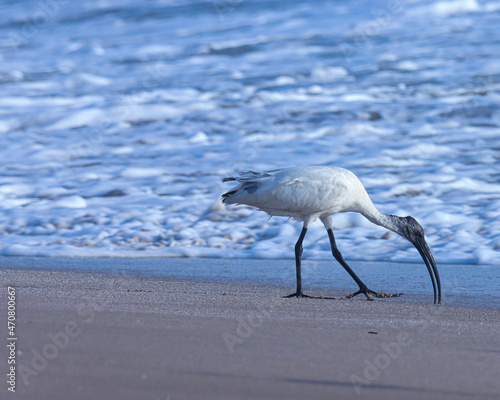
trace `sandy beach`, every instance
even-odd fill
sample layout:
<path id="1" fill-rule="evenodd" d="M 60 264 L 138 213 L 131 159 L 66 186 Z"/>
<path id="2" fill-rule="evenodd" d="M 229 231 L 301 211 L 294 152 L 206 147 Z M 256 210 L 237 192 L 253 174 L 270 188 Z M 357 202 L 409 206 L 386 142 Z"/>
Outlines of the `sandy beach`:
<path id="1" fill-rule="evenodd" d="M 0 400 L 187 400 L 500 399 L 500 61 L 500 0 L 343 1 L 137 0 L 74 1 L 26 0 L 1 3 L 0 28 L 0 334 L 4 341 L 0 349 Z M 435 291 L 423 258 L 430 247 L 439 272 L 444 304 L 434 305 Z M 284 298 L 296 290 L 295 249 L 303 240 L 302 275 L 304 293 L 317 298 Z M 364 285 L 375 292 L 403 293 L 402 297 L 341 299 Z M 339 263 L 335 245 L 358 277 L 358 285 Z"/>
<path id="2" fill-rule="evenodd" d="M 289 289 L 281 286 L 199 281 L 131 276 L 13 269 L 1 269 L 3 303 L 7 305 L 7 285 L 16 287 L 18 352 L 16 393 L 10 398 L 29 399 L 229 399 L 348 399 L 363 397 L 390 399 L 491 399 L 500 397 L 499 366 L 499 312 L 493 309 L 446 305 L 436 306 L 413 297 L 375 300 L 338 300 L 346 291 L 311 288 L 309 294 L 334 296 L 338 299 L 282 299 Z M 0 362 L 4 374 L 7 369 L 7 352 L 3 346 Z M 7 383 L 2 390 L 7 394 Z"/>

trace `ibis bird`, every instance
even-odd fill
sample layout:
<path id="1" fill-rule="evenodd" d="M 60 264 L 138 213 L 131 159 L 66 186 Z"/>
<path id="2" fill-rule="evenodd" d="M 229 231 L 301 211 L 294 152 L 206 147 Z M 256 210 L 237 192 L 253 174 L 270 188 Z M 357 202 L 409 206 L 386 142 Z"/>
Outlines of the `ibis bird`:
<path id="1" fill-rule="evenodd" d="M 350 298 L 363 293 L 371 301 L 373 295 L 380 297 L 388 297 L 389 295 L 370 290 L 345 261 L 336 244 L 333 231 L 332 214 L 358 211 L 371 222 L 389 229 L 411 242 L 419 252 L 431 277 L 434 293 L 434 303 L 441 302 L 441 288 L 439 274 L 432 254 L 426 242 L 423 229 L 417 221 L 410 216 L 403 217 L 381 213 L 374 205 L 364 187 L 355 174 L 345 168 L 321 166 L 308 166 L 272 170 L 263 172 L 251 171 L 239 174 L 239 176 L 223 178 L 223 182 L 238 181 L 238 185 L 222 195 L 223 204 L 242 204 L 252 206 L 266 212 L 271 216 L 287 216 L 303 222 L 303 227 L 295 247 L 296 273 L 296 292 L 286 297 L 312 297 L 303 294 L 301 272 L 301 257 L 303 250 L 303 241 L 308 229 L 315 220 L 320 219 L 327 231 L 333 255 L 359 286 L 359 290 L 345 297 Z"/>

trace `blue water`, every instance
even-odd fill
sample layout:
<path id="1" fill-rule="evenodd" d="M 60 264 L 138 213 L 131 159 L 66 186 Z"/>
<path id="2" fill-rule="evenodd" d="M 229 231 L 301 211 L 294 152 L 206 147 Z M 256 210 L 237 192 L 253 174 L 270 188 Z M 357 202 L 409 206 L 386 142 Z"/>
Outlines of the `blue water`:
<path id="1" fill-rule="evenodd" d="M 89 1 L 33 0 L 0 4 L 0 255 L 63 256 L 288 258 L 302 226 L 246 208 L 222 208 L 218 196 L 229 188 L 219 180 L 240 170 L 262 170 L 304 164 L 338 165 L 355 171 L 382 212 L 415 216 L 422 224 L 438 263 L 500 264 L 500 4 L 495 1 L 480 0 L 366 1 L 252 1 L 248 0 L 180 1 Z M 334 217 L 339 245 L 347 258 L 359 260 L 420 261 L 412 245 L 353 214 Z M 305 259 L 329 259 L 330 251 L 323 227 L 314 225 L 308 235 Z"/>

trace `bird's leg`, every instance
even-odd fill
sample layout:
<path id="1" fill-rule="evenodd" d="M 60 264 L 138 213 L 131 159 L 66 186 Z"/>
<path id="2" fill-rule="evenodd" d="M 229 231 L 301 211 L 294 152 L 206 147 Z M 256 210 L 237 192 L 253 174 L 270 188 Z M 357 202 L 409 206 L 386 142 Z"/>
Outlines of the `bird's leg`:
<path id="1" fill-rule="evenodd" d="M 367 298 L 367 300 L 373 300 L 372 294 L 376 297 L 397 297 L 401 295 L 401 293 L 391 294 L 379 292 L 378 293 L 374 291 L 369 289 L 366 285 L 354 272 L 345 261 L 343 257 L 337 247 L 332 229 L 327 229 L 333 255 L 335 258 L 344 268 L 355 281 L 358 285 L 360 289 L 356 292 L 346 296 L 347 299 L 352 298 L 360 294 L 364 294 Z"/>
<path id="2" fill-rule="evenodd" d="M 359 285 L 359 290 L 356 292 L 346 296 L 346 298 L 350 298 L 354 297 L 359 294 L 365 294 L 368 300 L 373 300 L 372 295 L 377 293 L 369 289 L 366 285 L 354 272 L 345 261 L 342 255 L 337 247 L 332 229 L 327 230 L 331 245 L 332 253 L 335 258 L 344 268 L 355 281 Z"/>
<path id="3" fill-rule="evenodd" d="M 298 240 L 295 246 L 296 273 L 297 288 L 296 292 L 287 296 L 288 298 L 293 297 L 309 297 L 311 296 L 304 295 L 302 291 L 301 265 L 301 257 L 303 250 L 302 244 L 306 233 L 308 229 L 304 227 L 302 230 Z"/>

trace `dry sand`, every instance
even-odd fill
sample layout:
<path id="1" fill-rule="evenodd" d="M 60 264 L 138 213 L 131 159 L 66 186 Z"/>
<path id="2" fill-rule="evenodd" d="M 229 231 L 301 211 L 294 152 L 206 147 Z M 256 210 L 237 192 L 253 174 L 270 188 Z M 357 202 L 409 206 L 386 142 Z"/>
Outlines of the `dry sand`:
<path id="1" fill-rule="evenodd" d="M 135 399 L 139 400 L 216 399 L 351 399 L 359 398 L 392 399 L 500 399 L 500 361 L 499 312 L 495 310 L 430 304 L 428 295 L 425 302 L 404 298 L 364 300 L 287 299 L 281 297 L 291 290 L 280 287 L 227 283 L 203 282 L 97 274 L 1 269 L 0 274 L 3 284 L 1 299 L 6 311 L 7 285 L 16 286 L 18 353 L 16 394 L 8 393 L 6 381 L 2 386 L 2 399 Z M 8 356 L 5 347 L 0 354 L 0 364 L 5 377 Z M 308 294 L 343 295 L 315 289 Z"/>

